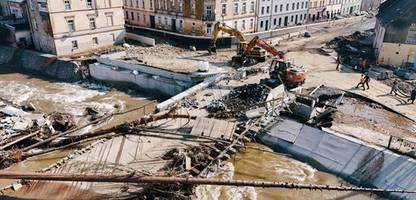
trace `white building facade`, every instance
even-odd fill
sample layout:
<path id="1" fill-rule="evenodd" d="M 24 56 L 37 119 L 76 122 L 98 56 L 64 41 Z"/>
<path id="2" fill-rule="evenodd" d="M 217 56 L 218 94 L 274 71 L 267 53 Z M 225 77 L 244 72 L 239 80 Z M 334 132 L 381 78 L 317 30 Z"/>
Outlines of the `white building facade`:
<path id="1" fill-rule="evenodd" d="M 256 18 L 257 4 L 257 0 L 217 0 L 215 5 L 216 15 L 216 20 L 222 22 L 231 27 L 235 28 L 244 33 L 250 33 L 255 31 L 256 27 Z"/>
<path id="2" fill-rule="evenodd" d="M 342 15 L 352 15 L 356 13 L 359 13 L 361 9 L 361 5 L 362 1 L 360 0 L 343 0 L 342 7 Z"/>
<path id="3" fill-rule="evenodd" d="M 257 31 L 266 31 L 279 28 L 300 24 L 306 24 L 309 5 L 309 0 L 259 0 L 258 5 Z"/>
<path id="4" fill-rule="evenodd" d="M 331 19 L 338 15 L 341 15 L 342 9 L 342 0 L 327 0 L 326 9 L 324 15 L 326 15 L 326 18 Z"/>

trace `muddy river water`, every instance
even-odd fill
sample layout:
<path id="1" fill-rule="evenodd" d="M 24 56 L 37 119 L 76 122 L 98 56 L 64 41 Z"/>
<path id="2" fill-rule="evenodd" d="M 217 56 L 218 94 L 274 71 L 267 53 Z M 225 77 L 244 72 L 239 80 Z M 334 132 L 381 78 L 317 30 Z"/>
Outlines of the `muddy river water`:
<path id="1" fill-rule="evenodd" d="M 29 101 L 41 112 L 48 113 L 56 111 L 70 113 L 82 120 L 83 113 L 86 107 L 92 107 L 102 112 L 113 112 L 139 106 L 150 101 L 151 97 L 148 97 L 144 94 L 129 94 L 100 85 L 88 83 L 69 84 L 44 80 L 25 75 L 14 73 L 2 73 L 0 77 L 0 98 L 4 100 L 19 104 Z M 298 161 L 289 156 L 257 150 L 267 148 L 258 144 L 251 144 L 256 148 L 248 148 L 244 151 L 237 154 L 216 173 L 213 177 L 228 179 L 232 178 L 241 179 L 280 181 L 317 184 L 341 185 L 346 183 L 335 176 L 321 172 L 306 164 Z M 374 196 L 371 196 L 367 193 L 345 192 L 332 192 L 301 190 L 269 189 L 246 187 L 233 187 L 199 186 L 196 190 L 196 199 L 210 200 L 219 199 L 351 199 L 378 199 Z M 9 170 L 24 171 L 35 171 L 44 168 L 72 152 L 67 150 L 24 161 L 12 166 Z M 0 180 L 0 188 L 12 182 L 7 180 Z"/>

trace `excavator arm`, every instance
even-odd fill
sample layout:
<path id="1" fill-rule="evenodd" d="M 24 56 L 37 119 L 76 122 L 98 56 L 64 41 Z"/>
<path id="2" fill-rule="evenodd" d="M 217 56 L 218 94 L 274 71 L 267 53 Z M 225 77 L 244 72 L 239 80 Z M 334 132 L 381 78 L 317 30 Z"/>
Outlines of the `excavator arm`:
<path id="1" fill-rule="evenodd" d="M 216 52 L 216 42 L 219 36 L 221 31 L 225 33 L 227 33 L 238 38 L 240 41 L 241 42 L 245 42 L 245 38 L 243 34 L 239 31 L 224 24 L 221 24 L 221 22 L 217 22 L 214 26 L 213 34 L 212 32 L 213 37 L 211 41 L 210 45 L 208 48 L 209 53 Z"/>
<path id="2" fill-rule="evenodd" d="M 244 53 L 245 55 L 253 49 L 256 45 L 264 49 L 268 52 L 274 56 L 279 58 L 283 60 L 284 60 L 284 57 L 285 53 L 281 51 L 278 51 L 277 49 L 270 45 L 266 42 L 258 38 L 260 37 L 256 36 L 248 43 L 248 44 L 246 49 Z"/>

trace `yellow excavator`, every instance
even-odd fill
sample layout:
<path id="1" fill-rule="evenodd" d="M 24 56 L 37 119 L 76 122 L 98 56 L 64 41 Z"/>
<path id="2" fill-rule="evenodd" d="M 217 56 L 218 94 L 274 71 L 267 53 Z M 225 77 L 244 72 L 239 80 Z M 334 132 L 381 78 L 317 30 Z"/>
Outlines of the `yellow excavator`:
<path id="1" fill-rule="evenodd" d="M 213 36 L 209 48 L 208 46 L 208 51 L 210 55 L 214 53 L 216 53 L 216 43 L 221 32 L 227 33 L 230 35 L 235 37 L 239 39 L 239 43 L 237 45 L 237 55 L 232 58 L 233 63 L 238 64 L 242 63 L 243 64 L 249 62 L 251 63 L 256 62 L 264 62 L 266 59 L 266 52 L 262 49 L 254 46 L 249 49 L 251 50 L 247 50 L 247 48 L 249 44 L 246 40 L 246 39 L 242 33 L 236 29 L 228 26 L 219 22 L 218 22 L 214 25 L 214 29 L 212 34 Z"/>
<path id="2" fill-rule="evenodd" d="M 273 80 L 282 81 L 287 86 L 291 88 L 299 86 L 305 82 L 305 71 L 303 68 L 295 66 L 285 60 L 285 52 L 279 51 L 275 48 L 259 38 L 260 37 L 256 36 L 249 42 L 247 42 L 243 34 L 239 31 L 224 24 L 217 22 L 214 27 L 213 38 L 208 49 L 210 55 L 211 54 L 216 53 L 216 42 L 218 38 L 221 31 L 229 34 L 238 38 L 240 42 L 237 46 L 237 55 L 232 57 L 233 66 L 246 66 L 248 65 L 266 61 L 266 51 L 272 55 L 273 57 L 270 67 L 270 78 Z"/>

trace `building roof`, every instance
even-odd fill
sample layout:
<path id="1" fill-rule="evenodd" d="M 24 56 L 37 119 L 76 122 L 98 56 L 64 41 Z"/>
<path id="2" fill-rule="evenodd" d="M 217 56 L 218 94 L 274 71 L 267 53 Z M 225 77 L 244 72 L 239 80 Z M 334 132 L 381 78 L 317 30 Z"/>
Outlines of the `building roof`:
<path id="1" fill-rule="evenodd" d="M 381 5 L 379 9 L 379 13 L 377 17 L 383 25 L 389 24 L 389 23 L 393 22 L 401 16 L 407 13 L 415 10 L 416 8 L 416 1 L 414 0 L 388 0 L 381 4 Z"/>

